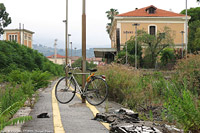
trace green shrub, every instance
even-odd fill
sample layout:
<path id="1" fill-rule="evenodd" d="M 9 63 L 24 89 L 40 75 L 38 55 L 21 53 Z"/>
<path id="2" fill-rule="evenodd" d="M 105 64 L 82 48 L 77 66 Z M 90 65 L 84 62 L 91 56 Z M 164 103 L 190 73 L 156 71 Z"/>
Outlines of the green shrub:
<path id="1" fill-rule="evenodd" d="M 169 63 L 174 63 L 175 59 L 174 50 L 170 48 L 165 48 L 161 53 L 161 59 L 160 59 L 163 66 L 165 66 Z"/>
<path id="2" fill-rule="evenodd" d="M 200 55 L 190 55 L 189 58 L 181 60 L 177 63 L 175 67 L 176 69 L 176 74 L 173 75 L 173 80 L 177 81 L 177 84 L 180 86 L 184 84 L 184 78 L 186 81 L 187 89 L 188 89 L 194 94 L 200 95 Z"/>
<path id="3" fill-rule="evenodd" d="M 48 72 L 42 72 L 39 70 L 35 71 L 32 71 L 32 73 L 31 77 L 32 83 L 34 86 L 34 90 L 38 90 L 37 89 L 45 87 L 49 84 L 49 79 L 53 76 Z"/>
<path id="4" fill-rule="evenodd" d="M 169 84 L 167 99 L 167 100 L 164 105 L 168 113 L 168 116 L 172 116 L 173 120 L 177 122 L 183 129 L 184 127 L 185 132 L 188 132 L 189 130 L 193 132 L 198 132 L 200 129 L 200 102 L 189 90 L 182 88 L 181 92 L 180 93 L 179 88 L 180 86 L 171 85 Z"/>
<path id="5" fill-rule="evenodd" d="M 15 42 L 4 41 L 0 41 L 0 73 L 2 73 L 6 74 L 12 71 L 13 70 L 19 69 L 24 71 L 32 71 L 38 69 L 39 69 L 44 72 L 47 71 L 48 71 L 56 76 L 60 75 L 64 72 L 62 68 L 62 66 L 55 64 L 50 61 L 45 57 L 37 51 L 26 47 Z"/>

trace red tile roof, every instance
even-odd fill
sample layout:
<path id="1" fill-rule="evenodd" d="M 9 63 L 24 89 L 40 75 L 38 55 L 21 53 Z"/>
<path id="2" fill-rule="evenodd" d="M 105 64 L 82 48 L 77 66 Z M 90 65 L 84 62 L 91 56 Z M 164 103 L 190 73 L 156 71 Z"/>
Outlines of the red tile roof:
<path id="1" fill-rule="evenodd" d="M 136 9 L 136 10 L 121 14 L 120 14 L 116 16 L 129 17 L 182 17 L 186 15 L 176 13 L 169 11 L 164 10 L 156 8 L 156 7 L 152 5 L 150 6 L 139 9 Z M 153 14 L 149 14 L 147 11 L 147 9 L 151 8 L 152 6 L 155 10 L 155 13 Z"/>
<path id="2" fill-rule="evenodd" d="M 56 57 L 59 58 L 64 58 L 66 57 L 58 54 L 57 55 Z M 54 58 L 54 55 L 50 55 L 52 56 L 47 56 L 47 58 Z"/>

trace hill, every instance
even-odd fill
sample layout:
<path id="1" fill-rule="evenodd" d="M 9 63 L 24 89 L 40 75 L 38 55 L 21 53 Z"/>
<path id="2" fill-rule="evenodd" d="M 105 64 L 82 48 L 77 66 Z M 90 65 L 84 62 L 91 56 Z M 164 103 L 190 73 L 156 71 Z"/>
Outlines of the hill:
<path id="1" fill-rule="evenodd" d="M 36 45 L 38 44 L 33 44 L 33 49 L 38 50 L 38 52 L 42 53 L 44 56 L 49 56 L 54 54 L 54 48 L 41 45 L 42 44 Z M 94 52 L 93 48 L 89 48 L 91 49 L 87 49 L 86 52 L 86 57 L 89 58 L 94 57 Z M 82 49 L 78 49 L 76 50 L 72 49 L 72 56 L 82 56 Z M 61 55 L 65 55 L 65 49 L 57 49 L 57 53 Z M 69 56 L 71 56 L 71 49 L 69 49 Z"/>

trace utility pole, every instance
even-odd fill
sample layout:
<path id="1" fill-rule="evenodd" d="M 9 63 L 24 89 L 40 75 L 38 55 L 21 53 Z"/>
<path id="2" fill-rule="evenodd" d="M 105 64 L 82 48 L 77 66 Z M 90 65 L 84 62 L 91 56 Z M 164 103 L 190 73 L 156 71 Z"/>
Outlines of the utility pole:
<path id="1" fill-rule="evenodd" d="M 141 25 L 137 23 L 134 23 L 133 26 L 135 26 L 135 69 L 137 69 L 137 26 Z"/>
<path id="2" fill-rule="evenodd" d="M 82 21 L 82 73 L 87 73 L 86 72 L 86 12 L 85 14 L 86 6 L 86 0 L 83 0 L 83 6 Z M 85 86 L 86 78 L 86 75 L 84 74 L 82 76 L 82 90 Z M 85 103 L 85 97 L 82 96 L 82 103 Z"/>
<path id="3" fill-rule="evenodd" d="M 182 34 L 182 59 L 183 57 L 183 52 L 184 48 L 183 35 L 185 32 L 183 31 L 179 32 Z"/>
<path id="4" fill-rule="evenodd" d="M 66 25 L 65 28 L 65 47 L 66 47 L 65 51 L 65 55 L 66 69 L 66 75 L 65 73 L 66 79 L 66 87 L 67 85 L 68 81 L 67 83 L 68 77 L 68 67 L 67 69 L 68 61 L 68 45 L 67 47 L 68 41 L 68 0 L 66 0 L 66 20 L 64 21 Z"/>
<path id="5" fill-rule="evenodd" d="M 55 62 L 53 63 L 57 64 L 57 52 L 56 48 L 57 42 L 56 44 L 57 40 L 58 39 L 55 39 L 54 48 L 55 48 L 54 51 L 54 58 Z"/>
<path id="6" fill-rule="evenodd" d="M 186 57 L 187 59 L 188 46 L 188 25 L 187 12 L 187 0 L 186 1 L 186 17 L 185 15 L 186 19 L 185 26 L 186 24 L 185 30 L 186 42 L 185 41 L 186 45 Z"/>

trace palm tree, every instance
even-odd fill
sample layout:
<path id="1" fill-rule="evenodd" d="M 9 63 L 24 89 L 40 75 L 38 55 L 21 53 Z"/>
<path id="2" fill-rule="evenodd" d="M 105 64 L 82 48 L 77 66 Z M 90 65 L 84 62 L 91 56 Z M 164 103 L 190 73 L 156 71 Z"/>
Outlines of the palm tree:
<path id="1" fill-rule="evenodd" d="M 119 13 L 117 9 L 114 9 L 112 8 L 108 11 L 106 11 L 107 16 L 108 20 L 111 20 L 111 23 L 107 23 L 106 29 L 109 34 L 110 30 L 110 29 L 112 25 L 114 18 L 114 16 L 118 15 Z"/>
<path id="2" fill-rule="evenodd" d="M 109 34 L 110 33 L 111 23 L 107 23 L 106 30 L 108 33 Z"/>
<path id="3" fill-rule="evenodd" d="M 112 24 L 114 17 L 115 16 L 119 14 L 118 10 L 116 9 L 111 8 L 109 11 L 106 11 L 107 17 L 110 21 L 111 19 L 111 24 Z"/>

